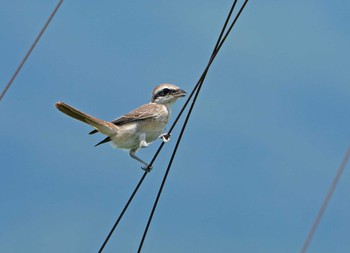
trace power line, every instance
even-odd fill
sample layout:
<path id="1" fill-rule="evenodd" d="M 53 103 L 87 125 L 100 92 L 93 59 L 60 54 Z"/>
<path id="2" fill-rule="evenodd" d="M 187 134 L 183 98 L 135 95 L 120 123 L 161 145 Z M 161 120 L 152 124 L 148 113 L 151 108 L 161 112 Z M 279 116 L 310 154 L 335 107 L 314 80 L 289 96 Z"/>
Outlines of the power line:
<path id="1" fill-rule="evenodd" d="M 168 133 L 171 133 L 181 116 L 198 87 L 201 86 L 201 83 L 205 77 L 210 67 L 212 62 L 216 56 L 217 52 L 218 52 L 225 41 L 228 35 L 232 29 L 239 16 L 243 10 L 245 6 L 248 1 L 245 1 L 242 6 L 240 10 L 236 16 L 224 37 L 223 36 L 224 33 L 232 13 L 236 5 L 237 1 L 238 0 L 235 0 L 226 19 L 225 23 L 222 29 L 210 59 L 204 71 L 199 80 L 193 89 L 188 97 L 179 113 L 174 121 L 174 122 L 170 128 Z M 163 147 L 164 143 L 162 143 L 155 154 L 149 165 L 149 167 L 151 167 Z"/>
<path id="2" fill-rule="evenodd" d="M 111 236 L 118 225 L 120 221 L 128 207 L 135 195 L 142 183 L 148 172 L 145 171 L 139 182 L 134 190 L 126 204 L 123 209 L 117 220 L 113 226 L 111 230 L 103 243 L 99 251 L 97 252 L 101 253 L 105 247 Z"/>
<path id="3" fill-rule="evenodd" d="M 308 248 L 315 233 L 321 220 L 326 209 L 329 203 L 332 196 L 345 168 L 350 157 L 350 147 L 349 147 L 345 155 L 334 179 L 329 189 L 321 206 L 314 221 L 306 239 L 300 252 L 301 253 L 306 253 Z"/>
<path id="4" fill-rule="evenodd" d="M 188 112 L 173 152 L 159 190 L 151 212 L 143 235 L 137 252 L 140 253 L 142 249 L 144 241 L 146 236 L 154 214 L 164 186 L 168 176 L 171 167 L 184 132 L 186 128 L 187 124 L 203 84 L 208 71 L 212 63 L 223 44 L 234 26 L 241 13 L 247 4 L 248 0 L 243 3 L 241 7 L 229 28 L 224 37 L 223 35 L 225 31 L 228 22 L 235 7 L 237 0 L 235 0 L 226 19 L 225 23 L 222 29 L 209 61 L 208 64 L 193 91 L 191 94 L 197 89 L 196 93 L 193 99 L 192 103 Z M 223 39 L 221 41 L 222 35 Z"/>
<path id="5" fill-rule="evenodd" d="M 49 17 L 41 30 L 30 48 L 21 62 L 14 73 L 2 92 L 0 96 L 0 102 L 2 99 L 10 87 L 22 68 L 28 58 L 38 42 L 45 31 L 49 24 L 60 7 L 64 0 L 60 0 L 54 9 Z"/>

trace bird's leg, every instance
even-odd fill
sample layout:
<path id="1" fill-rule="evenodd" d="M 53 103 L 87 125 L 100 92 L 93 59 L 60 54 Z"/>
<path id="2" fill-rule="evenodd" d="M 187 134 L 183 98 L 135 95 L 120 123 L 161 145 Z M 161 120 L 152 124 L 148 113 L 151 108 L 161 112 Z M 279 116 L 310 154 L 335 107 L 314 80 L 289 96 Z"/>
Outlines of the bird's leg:
<path id="1" fill-rule="evenodd" d="M 136 149 L 131 149 L 129 152 L 130 157 L 131 157 L 136 160 L 145 165 L 145 166 L 140 167 L 144 170 L 144 171 L 149 172 L 151 171 L 153 167 L 152 166 L 148 166 L 150 165 L 138 157 L 136 155 Z"/>
<path id="2" fill-rule="evenodd" d="M 145 148 L 151 143 L 147 143 L 146 140 L 146 135 L 147 134 L 143 133 L 142 134 L 141 133 L 139 137 L 140 143 L 140 148 Z"/>
<path id="3" fill-rule="evenodd" d="M 172 135 L 168 133 L 164 133 L 160 135 L 159 138 L 160 138 L 164 141 L 162 142 L 169 142 L 170 140 L 170 136 Z"/>

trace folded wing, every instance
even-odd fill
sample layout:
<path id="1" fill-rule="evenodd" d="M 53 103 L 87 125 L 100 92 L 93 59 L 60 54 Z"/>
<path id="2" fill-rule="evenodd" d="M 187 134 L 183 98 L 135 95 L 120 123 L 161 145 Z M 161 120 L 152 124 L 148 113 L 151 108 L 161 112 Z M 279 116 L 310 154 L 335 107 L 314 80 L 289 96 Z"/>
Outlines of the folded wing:
<path id="1" fill-rule="evenodd" d="M 154 110 L 154 104 L 150 103 L 141 106 L 130 112 L 110 122 L 114 124 L 114 125 L 119 126 L 128 123 L 142 120 L 154 117 L 156 117 L 158 114 L 156 110 Z M 100 131 L 98 129 L 90 132 L 89 134 L 94 134 Z"/>

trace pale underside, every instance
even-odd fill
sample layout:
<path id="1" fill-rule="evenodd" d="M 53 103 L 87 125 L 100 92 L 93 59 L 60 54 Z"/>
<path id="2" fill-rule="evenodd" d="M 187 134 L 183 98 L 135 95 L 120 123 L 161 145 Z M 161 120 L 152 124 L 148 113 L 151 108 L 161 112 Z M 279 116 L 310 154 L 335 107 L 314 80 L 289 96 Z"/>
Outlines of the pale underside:
<path id="1" fill-rule="evenodd" d="M 138 149 L 146 146 L 156 140 L 164 132 L 166 125 L 168 121 L 168 117 L 166 115 L 162 116 L 158 115 L 158 116 L 141 120 L 137 120 L 129 123 L 123 123 L 122 127 L 118 127 L 117 133 L 114 135 L 110 135 L 111 140 L 114 146 L 118 148 L 125 149 Z"/>

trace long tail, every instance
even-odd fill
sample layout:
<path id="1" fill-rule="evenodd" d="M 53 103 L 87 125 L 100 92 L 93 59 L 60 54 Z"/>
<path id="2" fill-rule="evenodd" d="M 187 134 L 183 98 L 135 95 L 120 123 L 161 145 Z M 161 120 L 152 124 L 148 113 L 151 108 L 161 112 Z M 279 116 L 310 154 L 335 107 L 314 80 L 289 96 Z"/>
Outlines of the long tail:
<path id="1" fill-rule="evenodd" d="M 103 134 L 110 136 L 110 135 L 114 135 L 117 133 L 118 127 L 112 123 L 93 117 L 78 110 L 68 105 L 63 102 L 57 102 L 55 105 L 57 109 L 69 116 L 85 123 L 90 125 Z"/>

